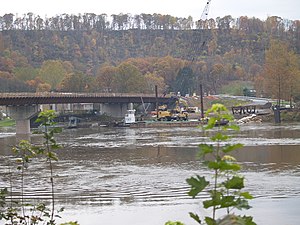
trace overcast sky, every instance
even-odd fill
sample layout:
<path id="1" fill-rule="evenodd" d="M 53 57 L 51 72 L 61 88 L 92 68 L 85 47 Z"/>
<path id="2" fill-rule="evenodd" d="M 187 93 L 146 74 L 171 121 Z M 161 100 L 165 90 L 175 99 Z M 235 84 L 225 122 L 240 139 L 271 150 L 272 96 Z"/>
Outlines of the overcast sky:
<path id="1" fill-rule="evenodd" d="M 77 0 L 2 0 L 0 7 L 0 15 L 2 16 L 6 13 L 18 14 L 20 16 L 25 13 L 31 12 L 42 17 L 46 16 L 50 17 L 59 14 L 66 13 L 70 14 L 87 13 L 91 13 L 100 14 L 105 13 L 109 15 L 113 14 L 126 13 L 135 14 L 148 13 L 152 14 L 154 13 L 167 14 L 179 17 L 185 17 L 192 16 L 194 20 L 199 19 L 208 0 L 85 0 L 81 1 Z M 269 16 L 275 15 L 287 19 L 296 20 L 300 20 L 300 0 L 211 0 L 209 15 L 210 18 L 222 17 L 226 15 L 230 15 L 236 18 L 240 16 L 257 17 L 264 20 Z"/>

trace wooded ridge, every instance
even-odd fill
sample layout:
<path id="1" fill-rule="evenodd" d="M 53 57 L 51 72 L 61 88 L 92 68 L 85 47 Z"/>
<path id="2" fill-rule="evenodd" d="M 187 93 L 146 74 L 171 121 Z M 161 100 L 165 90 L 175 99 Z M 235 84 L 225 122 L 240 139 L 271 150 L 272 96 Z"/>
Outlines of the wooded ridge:
<path id="1" fill-rule="evenodd" d="M 111 21 L 106 14 L 60 15 L 55 17 L 42 19 L 41 17 L 29 13 L 21 17 L 16 17 L 12 14 L 6 14 L 0 18 L 0 82 L 0 91 L 43 91 L 47 90 L 76 91 L 149 92 L 153 92 L 153 85 L 158 85 L 161 91 L 180 91 L 186 93 L 190 93 L 196 90 L 196 83 L 204 82 L 207 92 L 217 93 L 223 85 L 235 80 L 250 81 L 254 82 L 262 70 L 265 62 L 265 50 L 269 48 L 271 40 L 275 39 L 288 44 L 290 51 L 300 54 L 300 21 L 289 21 L 276 16 L 270 17 L 265 21 L 255 18 L 242 17 L 235 19 L 230 16 L 203 21 L 199 20 L 194 22 L 192 18 L 176 18 L 168 15 L 152 14 L 144 14 L 132 16 L 128 14 L 111 15 Z"/>

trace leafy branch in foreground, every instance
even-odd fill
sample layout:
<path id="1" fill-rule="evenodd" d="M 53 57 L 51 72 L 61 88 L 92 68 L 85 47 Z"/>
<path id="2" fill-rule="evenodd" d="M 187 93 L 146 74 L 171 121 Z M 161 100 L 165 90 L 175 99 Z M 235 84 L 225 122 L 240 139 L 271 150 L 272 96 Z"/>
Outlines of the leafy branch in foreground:
<path id="1" fill-rule="evenodd" d="M 48 110 L 40 113 L 36 122 L 40 123 L 43 128 L 42 134 L 43 134 L 44 141 L 42 145 L 34 145 L 23 139 L 18 145 L 13 148 L 13 152 L 16 156 L 15 164 L 17 169 L 21 174 L 21 180 L 20 203 L 18 200 L 18 196 L 13 196 L 13 191 L 12 183 L 15 183 L 17 178 L 11 175 L 14 179 L 10 186 L 9 192 L 7 188 L 0 190 L 0 220 L 5 220 L 7 225 L 19 225 L 23 224 L 34 225 L 40 224 L 55 225 L 55 217 L 60 217 L 59 213 L 63 211 L 63 207 L 55 212 L 55 197 L 53 173 L 53 161 L 57 161 L 58 157 L 54 151 L 60 148 L 55 139 L 54 135 L 61 132 L 61 129 L 53 127 L 55 124 L 54 120 L 56 116 L 54 110 Z M 28 169 L 29 165 L 33 158 L 45 158 L 49 166 L 50 173 L 51 195 L 51 208 L 47 207 L 46 203 L 42 202 L 32 205 L 28 199 L 24 200 L 26 183 L 24 178 Z M 70 222 L 64 224 L 73 225 L 78 225 L 78 222 Z M 10 201 L 6 198 L 10 195 Z"/>
<path id="2" fill-rule="evenodd" d="M 206 113 L 210 118 L 207 124 L 204 128 L 206 130 L 217 130 L 209 139 L 215 144 L 200 144 L 199 146 L 200 150 L 198 155 L 203 159 L 203 163 L 207 168 L 213 172 L 213 178 L 209 181 L 203 176 L 198 176 L 189 178 L 186 180 L 191 188 L 188 194 L 194 198 L 201 192 L 205 190 L 209 193 L 210 197 L 208 200 L 203 201 L 203 207 L 206 209 L 212 209 L 212 217 L 205 217 L 203 222 L 198 214 L 190 213 L 191 217 L 200 224 L 216 225 L 219 224 L 236 224 L 255 225 L 250 216 L 237 216 L 233 214 L 235 209 L 241 210 L 251 208 L 247 201 L 253 198 L 250 193 L 241 191 L 244 187 L 244 177 L 243 177 L 237 173 L 241 170 L 241 167 L 230 153 L 244 146 L 241 144 L 229 144 L 230 136 L 225 133 L 230 129 L 233 130 L 239 130 L 238 126 L 229 123 L 223 126 L 218 126 L 220 122 L 225 120 L 232 121 L 233 117 L 229 113 L 225 106 L 221 104 L 214 104 Z M 220 219 L 216 219 L 216 212 L 223 209 L 226 212 L 226 216 Z"/>
<path id="3" fill-rule="evenodd" d="M 250 207 L 247 201 L 253 198 L 250 193 L 241 191 L 244 187 L 244 177 L 238 174 L 242 167 L 237 163 L 235 158 L 230 154 L 234 151 L 244 146 L 238 143 L 234 144 L 229 144 L 230 136 L 226 134 L 228 130 L 238 131 L 239 127 L 233 124 L 223 122 L 230 122 L 234 120 L 224 105 L 220 104 L 214 104 L 206 113 L 209 119 L 204 129 L 212 131 L 210 139 L 214 144 L 200 144 L 198 156 L 202 159 L 202 163 L 212 172 L 213 176 L 211 179 L 207 180 L 205 176 L 201 176 L 197 175 L 186 180 L 190 187 L 188 195 L 194 198 L 201 192 L 206 191 L 210 197 L 208 200 L 204 200 L 202 204 L 204 209 L 211 209 L 212 215 L 211 217 L 207 216 L 203 219 L 198 214 L 190 212 L 189 214 L 198 224 L 217 225 L 256 225 L 251 216 L 240 216 L 234 214 L 235 210 L 249 209 Z M 217 218 L 217 211 L 225 212 L 225 216 Z M 165 225 L 172 224 L 183 224 L 179 222 L 172 222 L 168 221 Z"/>
<path id="4" fill-rule="evenodd" d="M 61 128 L 52 127 L 57 123 L 53 120 L 56 118 L 55 111 L 53 110 L 48 110 L 40 113 L 36 121 L 37 123 L 41 123 L 41 126 L 45 129 L 43 130 L 44 140 L 43 147 L 39 148 L 39 153 L 45 155 L 47 160 L 49 164 L 50 174 L 51 192 L 52 196 L 51 201 L 52 199 L 52 206 L 51 211 L 50 222 L 54 223 L 55 201 L 54 181 L 53 174 L 53 161 L 58 161 L 58 158 L 56 154 L 53 150 L 56 150 L 60 148 L 60 147 L 57 143 L 54 137 L 54 134 L 59 133 L 61 132 Z"/>

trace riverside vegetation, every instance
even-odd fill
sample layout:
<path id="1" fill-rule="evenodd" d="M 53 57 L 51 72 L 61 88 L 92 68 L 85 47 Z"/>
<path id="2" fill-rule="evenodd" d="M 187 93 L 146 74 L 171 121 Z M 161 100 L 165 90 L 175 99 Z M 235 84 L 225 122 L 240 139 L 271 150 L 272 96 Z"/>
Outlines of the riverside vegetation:
<path id="1" fill-rule="evenodd" d="M 53 163 L 58 160 L 55 151 L 60 148 L 55 139 L 54 135 L 62 131 L 60 130 L 62 129 L 53 127 L 55 124 L 54 120 L 55 116 L 55 112 L 52 110 L 48 110 L 40 113 L 36 121 L 42 125 L 43 129 L 42 134 L 43 134 L 44 142 L 40 145 L 34 145 L 25 140 L 21 140 L 19 144 L 12 149 L 15 157 L 8 162 L 9 168 L 9 187 L 5 188 L 0 191 L 0 221 L 2 220 L 6 221 L 6 225 L 16 225 L 20 224 L 31 225 L 45 224 L 50 225 L 56 225 L 55 218 L 60 218 L 59 213 L 63 212 L 63 208 L 56 210 L 55 203 L 55 187 L 54 178 Z M 25 194 L 26 188 L 25 177 L 29 172 L 29 164 L 35 160 L 44 160 L 47 162 L 49 169 L 49 179 L 51 194 L 50 203 L 46 202 L 42 202 L 34 203 L 34 199 L 25 200 Z M 63 225 L 76 225 L 76 222 L 68 222 Z M 16 183 L 19 176 L 21 185 L 19 188 Z"/>
<path id="2" fill-rule="evenodd" d="M 61 129 L 53 128 L 55 115 L 54 110 L 49 110 L 40 113 L 37 120 L 44 128 L 43 132 L 44 141 L 42 145 L 33 145 L 27 141 L 23 140 L 16 146 L 12 149 L 15 155 L 14 161 L 9 161 L 9 175 L 10 183 L 9 187 L 1 190 L 0 195 L 0 220 L 5 220 L 7 225 L 19 224 L 34 225 L 40 224 L 57 225 L 55 218 L 60 218 L 59 214 L 63 209 L 56 210 L 55 203 L 55 189 L 53 163 L 58 160 L 55 151 L 60 148 L 53 136 L 61 131 Z M 203 201 L 203 208 L 212 210 L 212 216 L 207 216 L 203 220 L 198 214 L 190 212 L 190 216 L 199 224 L 215 225 L 228 224 L 234 224 L 255 225 L 251 216 L 240 216 L 234 214 L 235 210 L 249 209 L 248 200 L 254 198 L 247 192 L 242 192 L 244 185 L 244 178 L 237 173 L 242 169 L 230 152 L 242 147 L 242 144 L 225 144 L 231 138 L 225 133 L 229 129 L 238 130 L 238 126 L 230 124 L 225 126 L 219 126 L 215 128 L 218 121 L 227 120 L 232 121 L 233 119 L 224 105 L 220 104 L 214 104 L 206 113 L 210 118 L 204 130 L 218 129 L 210 138 L 215 143 L 214 145 L 200 144 L 199 158 L 205 159 L 203 162 L 206 167 L 214 173 L 212 179 L 208 179 L 203 176 L 190 177 L 186 180 L 191 188 L 187 194 L 194 198 L 201 192 L 205 190 L 209 193 L 210 199 Z M 29 163 L 35 160 L 43 160 L 45 158 L 49 168 L 49 177 L 51 189 L 51 202 L 47 203 L 43 202 L 34 204 L 25 200 L 24 195 L 26 187 L 25 177 L 29 170 Z M 14 186 L 15 183 L 12 177 L 18 173 L 21 180 L 21 187 Z M 173 222 L 169 221 L 164 225 L 184 225 L 180 222 Z M 225 211 L 225 216 L 217 218 L 217 211 Z M 60 225 L 78 225 L 78 222 L 68 222 Z M 15 191 L 19 191 L 20 196 L 14 195 Z"/>

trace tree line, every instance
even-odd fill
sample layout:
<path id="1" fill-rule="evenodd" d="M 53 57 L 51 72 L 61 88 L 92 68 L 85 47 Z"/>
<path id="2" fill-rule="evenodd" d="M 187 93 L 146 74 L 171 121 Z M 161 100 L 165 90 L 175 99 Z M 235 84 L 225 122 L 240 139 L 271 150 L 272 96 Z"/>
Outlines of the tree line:
<path id="1" fill-rule="evenodd" d="M 30 12 L 21 16 L 8 13 L 0 17 L 0 31 L 7 30 L 53 30 L 57 31 L 84 30 L 84 31 L 91 30 L 122 30 L 135 29 L 158 30 L 180 30 L 203 29 L 218 29 L 222 30 L 235 29 L 242 30 L 246 32 L 261 32 L 265 31 L 272 32 L 281 32 L 287 30 L 294 30 L 299 29 L 299 21 L 294 21 L 275 16 L 270 16 L 264 21 L 254 17 L 242 16 L 238 18 L 234 18 L 229 15 L 222 17 L 212 18 L 204 20 L 200 19 L 194 20 L 192 16 L 184 17 L 175 17 L 170 15 L 156 14 L 158 13 L 148 14 L 145 13 L 133 15 L 126 13 L 108 15 L 104 13 L 98 15 L 94 13 L 72 14 L 62 14 L 51 17 L 47 17 L 43 18 Z"/>

